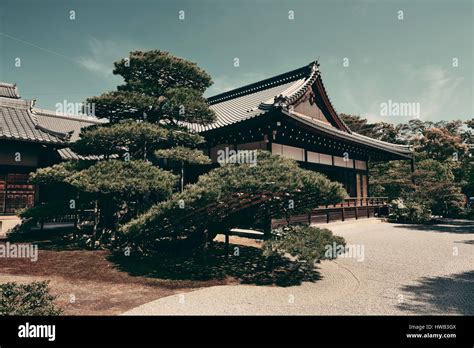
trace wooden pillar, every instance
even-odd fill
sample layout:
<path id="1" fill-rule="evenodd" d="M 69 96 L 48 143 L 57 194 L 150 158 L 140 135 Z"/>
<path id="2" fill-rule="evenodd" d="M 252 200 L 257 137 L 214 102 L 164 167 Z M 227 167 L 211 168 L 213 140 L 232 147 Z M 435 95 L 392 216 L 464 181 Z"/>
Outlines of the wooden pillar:
<path id="1" fill-rule="evenodd" d="M 264 240 L 269 240 L 267 239 L 271 238 L 272 226 L 272 219 L 270 215 L 270 214 L 267 213 L 264 219 L 264 225 L 263 229 L 264 235 Z"/>
<path id="2" fill-rule="evenodd" d="M 369 169 L 370 155 L 367 159 L 366 164 L 366 182 L 367 196 L 369 197 L 371 196 L 370 192 L 369 177 Z"/>
<path id="3" fill-rule="evenodd" d="M 225 235 L 225 257 L 228 258 L 229 254 L 229 239 L 230 231 L 231 230 L 227 229 Z"/>
<path id="4" fill-rule="evenodd" d="M 183 192 L 184 188 L 184 161 L 181 161 L 181 170 L 180 187 L 180 192 Z"/>
<path id="5" fill-rule="evenodd" d="M 272 134 L 266 133 L 264 133 L 264 136 L 263 141 L 265 141 L 266 145 L 266 150 L 270 152 L 271 154 L 272 150 Z"/>
<path id="6" fill-rule="evenodd" d="M 414 156 L 413 159 L 412 157 L 410 161 L 411 167 L 411 180 L 414 185 L 415 183 L 414 175 L 413 175 L 415 171 L 415 161 Z"/>

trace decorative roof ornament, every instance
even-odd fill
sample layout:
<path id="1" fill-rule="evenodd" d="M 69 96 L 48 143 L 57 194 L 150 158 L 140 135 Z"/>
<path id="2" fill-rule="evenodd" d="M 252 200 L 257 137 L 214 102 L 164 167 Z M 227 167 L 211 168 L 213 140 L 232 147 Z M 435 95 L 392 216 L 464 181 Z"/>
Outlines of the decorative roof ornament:
<path id="1" fill-rule="evenodd" d="M 280 95 L 274 97 L 273 104 L 272 106 L 277 107 L 287 107 L 287 98 L 281 94 L 278 94 Z M 261 106 L 263 104 L 262 102 Z"/>
<path id="2" fill-rule="evenodd" d="M 0 82 L 0 96 L 1 98 L 20 99 L 20 97 L 18 89 L 16 84 L 13 84 L 4 82 Z"/>

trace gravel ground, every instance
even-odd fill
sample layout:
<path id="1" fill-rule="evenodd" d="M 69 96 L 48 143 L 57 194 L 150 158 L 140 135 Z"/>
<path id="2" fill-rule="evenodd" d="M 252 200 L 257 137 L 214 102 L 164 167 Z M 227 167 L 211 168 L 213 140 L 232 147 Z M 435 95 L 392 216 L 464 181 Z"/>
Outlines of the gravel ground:
<path id="1" fill-rule="evenodd" d="M 344 238 L 349 245 L 364 247 L 363 257 L 340 257 L 334 261 L 324 261 L 318 266 L 322 279 L 313 283 L 308 282 L 292 287 L 237 285 L 216 286 L 166 297 L 142 305 L 124 313 L 126 315 L 358 315 L 454 314 L 474 315 L 474 223 L 458 221 L 430 226 L 405 225 L 384 223 L 374 219 L 323 225 Z"/>

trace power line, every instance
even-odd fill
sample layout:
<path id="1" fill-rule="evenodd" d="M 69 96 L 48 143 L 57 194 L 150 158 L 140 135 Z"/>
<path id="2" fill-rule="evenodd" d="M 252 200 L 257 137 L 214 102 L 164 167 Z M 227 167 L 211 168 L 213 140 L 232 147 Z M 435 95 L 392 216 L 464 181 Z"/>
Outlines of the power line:
<path id="1" fill-rule="evenodd" d="M 27 93 L 20 93 L 23 95 L 66 95 L 72 94 L 79 95 L 90 95 L 100 93 L 104 93 L 100 91 L 95 91 L 97 92 L 47 92 L 33 93 L 35 92 Z"/>
<path id="2" fill-rule="evenodd" d="M 30 42 L 21 39 L 10 35 L 5 33 L 0 32 L 0 35 L 10 39 L 24 44 L 38 49 L 51 54 L 61 57 L 70 61 L 71 61 L 76 64 L 81 65 L 76 59 L 72 58 L 61 53 L 56 52 L 52 50 L 42 47 Z"/>

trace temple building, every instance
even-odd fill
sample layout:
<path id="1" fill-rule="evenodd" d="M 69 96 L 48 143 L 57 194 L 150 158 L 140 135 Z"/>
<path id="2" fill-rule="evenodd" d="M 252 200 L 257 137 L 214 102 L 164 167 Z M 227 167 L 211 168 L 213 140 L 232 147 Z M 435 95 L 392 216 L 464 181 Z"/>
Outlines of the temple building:
<path id="1" fill-rule="evenodd" d="M 207 126 L 196 125 L 192 127 L 206 137 L 207 145 L 207 152 L 215 162 L 218 150 L 228 148 L 236 150 L 260 149 L 291 158 L 299 162 L 302 167 L 323 173 L 333 180 L 342 183 L 350 197 L 364 198 L 368 196 L 368 161 L 411 160 L 413 155 L 407 146 L 388 143 L 370 138 L 351 131 L 336 112 L 325 89 L 317 61 L 307 66 L 208 98 L 211 109 L 217 114 L 217 122 Z"/>

